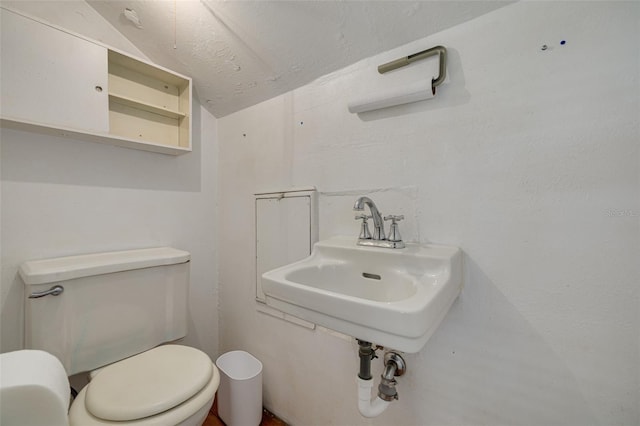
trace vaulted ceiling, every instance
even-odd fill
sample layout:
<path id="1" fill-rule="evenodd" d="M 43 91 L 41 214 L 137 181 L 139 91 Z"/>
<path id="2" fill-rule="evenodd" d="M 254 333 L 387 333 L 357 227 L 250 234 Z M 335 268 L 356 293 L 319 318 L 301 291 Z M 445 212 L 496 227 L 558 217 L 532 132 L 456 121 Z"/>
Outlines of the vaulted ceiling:
<path id="1" fill-rule="evenodd" d="M 193 78 L 197 96 L 204 106 L 218 118 L 299 87 L 319 77 L 368 57 L 459 24 L 511 3 L 506 1 L 264 1 L 166 0 L 89 1 L 89 4 L 154 62 Z"/>

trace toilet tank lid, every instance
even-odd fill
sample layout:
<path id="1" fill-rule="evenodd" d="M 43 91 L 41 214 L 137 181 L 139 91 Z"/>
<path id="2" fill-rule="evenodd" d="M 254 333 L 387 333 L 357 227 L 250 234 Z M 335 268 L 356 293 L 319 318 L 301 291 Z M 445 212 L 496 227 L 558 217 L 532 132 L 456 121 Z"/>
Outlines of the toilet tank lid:
<path id="1" fill-rule="evenodd" d="M 25 262 L 19 267 L 19 272 L 25 284 L 32 285 L 50 283 L 85 277 L 145 268 L 159 266 L 184 263 L 190 261 L 190 253 L 185 251 L 169 247 L 151 248 L 80 255 L 46 259 Z"/>

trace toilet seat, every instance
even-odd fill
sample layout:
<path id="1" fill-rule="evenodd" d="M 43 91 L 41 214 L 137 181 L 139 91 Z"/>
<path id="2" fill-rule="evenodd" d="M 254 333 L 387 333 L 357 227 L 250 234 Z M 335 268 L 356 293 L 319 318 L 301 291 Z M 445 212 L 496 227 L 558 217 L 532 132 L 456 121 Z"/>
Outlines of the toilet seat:
<path id="1" fill-rule="evenodd" d="M 196 349 L 178 345 L 165 345 L 108 366 L 101 370 L 90 383 L 80 391 L 69 412 L 70 425 L 159 425 L 198 424 L 206 417 L 218 387 L 220 378 L 218 370 L 206 354 Z"/>

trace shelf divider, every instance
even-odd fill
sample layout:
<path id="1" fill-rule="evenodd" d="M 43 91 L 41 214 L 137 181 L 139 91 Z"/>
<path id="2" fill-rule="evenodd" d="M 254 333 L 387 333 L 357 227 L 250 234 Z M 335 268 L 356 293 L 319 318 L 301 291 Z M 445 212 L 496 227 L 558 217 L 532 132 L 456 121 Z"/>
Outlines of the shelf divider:
<path id="1" fill-rule="evenodd" d="M 149 112 L 161 115 L 169 118 L 180 119 L 186 117 L 186 114 L 182 112 L 169 109 L 160 106 L 154 105 L 144 102 L 119 94 L 113 93 L 109 93 L 109 97 L 110 101 Z"/>

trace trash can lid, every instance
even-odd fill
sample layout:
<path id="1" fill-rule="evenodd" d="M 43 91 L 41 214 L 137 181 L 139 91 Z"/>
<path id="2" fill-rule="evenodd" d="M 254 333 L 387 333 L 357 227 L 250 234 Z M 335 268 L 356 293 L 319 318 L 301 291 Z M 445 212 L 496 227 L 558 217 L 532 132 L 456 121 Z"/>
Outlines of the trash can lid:
<path id="1" fill-rule="evenodd" d="M 182 403 L 200 391 L 211 379 L 213 372 L 213 365 L 208 355 L 194 348 L 178 345 L 164 345 L 108 366 L 101 370 L 87 386 L 85 405 L 88 411 L 95 416 L 104 420 L 117 421 L 130 421 L 154 415 L 170 409 Z"/>

